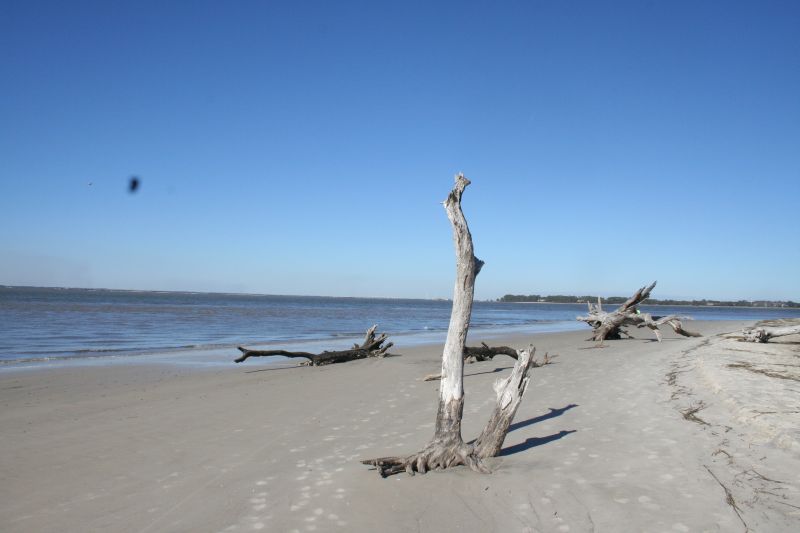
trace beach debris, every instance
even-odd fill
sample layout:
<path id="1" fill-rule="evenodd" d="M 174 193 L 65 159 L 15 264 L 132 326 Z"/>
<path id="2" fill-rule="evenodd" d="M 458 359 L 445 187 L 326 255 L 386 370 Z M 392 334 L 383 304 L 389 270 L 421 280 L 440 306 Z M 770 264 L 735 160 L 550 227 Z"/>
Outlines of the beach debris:
<path id="1" fill-rule="evenodd" d="M 252 350 L 239 346 L 238 349 L 242 352 L 241 356 L 234 360 L 235 363 L 241 363 L 251 357 L 272 356 L 282 356 L 292 358 L 304 358 L 309 360 L 303 365 L 310 366 L 320 366 L 329 364 L 345 362 L 372 357 L 384 357 L 388 355 L 388 349 L 394 345 L 390 342 L 385 343 L 388 336 L 385 332 L 376 337 L 377 323 L 367 330 L 364 340 L 361 344 L 354 344 L 351 349 L 338 351 L 327 351 L 317 354 L 306 352 L 292 352 L 284 350 Z"/>
<path id="2" fill-rule="evenodd" d="M 647 299 L 657 282 L 655 280 L 651 285 L 641 288 L 617 309 L 611 313 L 603 311 L 601 299 L 598 297 L 597 305 L 587 302 L 589 315 L 576 317 L 577 320 L 585 322 L 593 328 L 593 336 L 586 340 L 596 341 L 600 347 L 605 339 L 620 339 L 623 334 L 629 338 L 634 338 L 622 326 L 648 327 L 654 332 L 658 341 L 663 340 L 658 326 L 669 325 L 677 334 L 688 337 L 701 337 L 701 334 L 685 330 L 682 325 L 681 320 L 691 320 L 690 317 L 674 315 L 662 316 L 653 316 L 648 313 L 642 313 L 637 306 L 643 301 Z"/>
<path id="3" fill-rule="evenodd" d="M 725 492 L 726 502 L 733 510 L 745 528 L 745 533 L 749 532 L 750 530 L 742 515 L 742 510 L 735 500 L 731 491 L 707 465 L 703 465 L 704 467 Z"/>
<path id="4" fill-rule="evenodd" d="M 708 422 L 697 416 L 697 413 L 709 407 L 702 401 L 689 405 L 686 409 L 681 411 L 682 416 L 685 420 L 690 421 L 697 423 L 701 425 L 709 425 Z"/>
<path id="5" fill-rule="evenodd" d="M 546 353 L 541 361 L 536 359 L 535 358 L 531 364 L 531 368 L 538 368 L 552 364 L 554 359 L 559 356 L 557 354 L 551 355 Z M 512 350 L 513 354 L 503 351 L 497 353 L 508 355 L 516 360 L 518 357 L 519 351 L 506 347 L 498 347 L 507 350 Z M 422 380 L 425 381 L 433 381 L 442 379 L 440 373 L 426 375 Z M 468 358 L 467 350 L 473 350 L 477 348 L 465 347 L 465 363 L 473 363 Z M 478 359 L 479 361 L 492 360 L 493 355 L 489 356 L 484 359 Z M 488 348 L 491 350 L 496 350 L 499 348 Z M 503 370 L 499 368 L 495 370 L 497 371 Z"/>
<path id="6" fill-rule="evenodd" d="M 475 256 L 471 235 L 461 207 L 462 193 L 471 182 L 461 174 L 457 174 L 453 188 L 443 204 L 452 226 L 456 257 L 456 279 L 449 327 L 442 357 L 442 369 L 434 436 L 422 450 L 411 455 L 386 457 L 364 460 L 363 464 L 374 466 L 383 478 L 403 471 L 411 475 L 463 465 L 484 474 L 490 471 L 482 460 L 498 454 L 530 379 L 529 371 L 533 364 L 534 347 L 518 351 L 514 368 L 507 378 L 497 380 L 494 387 L 497 397 L 497 404 L 484 430 L 474 442 L 465 443 L 460 434 L 464 403 L 464 350 L 473 303 L 475 279 L 484 263 Z"/>
<path id="7" fill-rule="evenodd" d="M 471 347 L 465 346 L 463 352 L 465 363 L 471 364 L 475 362 L 491 360 L 497 355 L 506 355 L 514 359 L 518 359 L 518 354 L 517 350 L 506 346 L 491 347 L 482 341 L 481 346 L 475 347 Z"/>
<path id="8" fill-rule="evenodd" d="M 800 323 L 788 320 L 786 321 L 776 321 L 772 322 L 766 321 L 758 323 L 755 327 L 743 330 L 742 335 L 739 340 L 747 342 L 766 343 L 772 338 L 791 335 L 800 334 Z"/>

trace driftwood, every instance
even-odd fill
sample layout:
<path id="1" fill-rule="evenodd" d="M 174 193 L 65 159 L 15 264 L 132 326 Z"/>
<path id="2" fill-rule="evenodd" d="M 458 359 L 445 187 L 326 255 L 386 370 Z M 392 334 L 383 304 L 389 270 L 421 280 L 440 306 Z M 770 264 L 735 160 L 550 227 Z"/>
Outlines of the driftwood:
<path id="1" fill-rule="evenodd" d="M 746 329 L 742 332 L 741 340 L 748 342 L 766 343 L 771 339 L 775 337 L 785 336 L 789 335 L 800 334 L 800 324 L 793 325 L 789 325 L 776 327 L 764 326 L 758 326 Z"/>
<path id="2" fill-rule="evenodd" d="M 541 361 L 535 359 L 531 362 L 530 367 L 533 368 L 539 368 L 553 363 L 553 359 L 559 356 L 557 355 L 550 356 L 547 352 Z M 433 381 L 441 379 L 441 374 L 436 373 L 425 376 L 421 381 Z M 513 357 L 517 361 L 519 357 L 519 352 L 515 349 Z M 514 349 L 508 348 L 510 350 Z"/>
<path id="3" fill-rule="evenodd" d="M 318 366 L 349 361 L 371 357 L 385 357 L 389 348 L 394 344 L 390 342 L 384 344 L 387 338 L 387 333 L 382 333 L 376 337 L 375 332 L 378 325 L 374 325 L 366 331 L 364 342 L 355 345 L 351 349 L 339 351 L 327 351 L 317 354 L 305 352 L 293 352 L 282 350 L 252 350 L 241 347 L 237 347 L 243 354 L 233 362 L 240 363 L 251 357 L 272 356 L 282 356 L 292 358 L 305 358 L 309 360 L 303 364 L 309 366 Z"/>
<path id="4" fill-rule="evenodd" d="M 531 367 L 536 366 L 533 357 L 535 350 L 532 345 L 528 350 L 519 350 L 519 356 L 510 376 L 505 379 L 498 379 L 493 386 L 497 396 L 497 402 L 488 423 L 473 444 L 475 455 L 480 459 L 497 456 L 501 450 L 502 445 L 530 380 L 528 372 Z M 545 354 L 545 360 L 549 359 Z"/>
<path id="5" fill-rule="evenodd" d="M 600 297 L 596 305 L 588 303 L 589 314 L 585 316 L 578 316 L 577 320 L 587 322 L 593 329 L 593 334 L 589 340 L 597 341 L 600 345 L 605 339 L 619 339 L 622 335 L 633 338 L 622 326 L 648 327 L 654 332 L 659 343 L 662 339 L 658 326 L 669 325 L 678 334 L 688 337 L 700 337 L 701 334 L 685 330 L 682 325 L 681 321 L 691 318 L 674 315 L 670 315 L 662 317 L 654 317 L 648 313 L 642 313 L 637 307 L 640 303 L 648 298 L 656 283 L 654 281 L 651 285 L 641 288 L 617 309 L 610 313 L 603 311 Z"/>
<path id="6" fill-rule="evenodd" d="M 506 355 L 514 359 L 518 359 L 518 354 L 517 350 L 506 346 L 492 347 L 482 342 L 480 347 L 471 347 L 465 346 L 463 352 L 465 362 L 469 364 L 480 361 L 492 360 L 497 355 Z"/>
<path id="7" fill-rule="evenodd" d="M 439 400 L 433 439 L 419 452 L 408 456 L 385 457 L 366 460 L 361 463 L 374 466 L 383 477 L 404 471 L 412 475 L 416 472 L 420 473 L 463 465 L 480 472 L 489 472 L 482 459 L 498 453 L 529 380 L 528 375 L 533 360 L 533 350 L 520 350 L 511 376 L 504 380 L 499 380 L 495 387 L 498 396 L 496 409 L 489 423 L 475 444 L 465 443 L 460 432 L 464 402 L 463 374 L 464 364 L 464 351 L 473 302 L 475 279 L 484 263 L 474 256 L 472 238 L 465 218 L 461 209 L 461 199 L 464 189 L 471 183 L 460 173 L 456 178 L 455 185 L 444 204 L 447 214 L 452 226 L 456 257 L 456 276 L 451 316 L 442 359 L 441 382 L 439 389 Z"/>

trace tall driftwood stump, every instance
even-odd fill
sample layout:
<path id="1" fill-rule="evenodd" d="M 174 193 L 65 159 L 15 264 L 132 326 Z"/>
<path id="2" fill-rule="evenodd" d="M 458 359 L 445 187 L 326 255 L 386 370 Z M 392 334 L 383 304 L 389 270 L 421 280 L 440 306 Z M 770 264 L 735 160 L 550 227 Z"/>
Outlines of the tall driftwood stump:
<path id="1" fill-rule="evenodd" d="M 470 182 L 460 173 L 455 180 L 455 185 L 444 204 L 445 209 L 452 226 L 456 257 L 456 277 L 450 322 L 442 357 L 441 378 L 438 407 L 433 438 L 421 451 L 407 456 L 384 457 L 361 461 L 365 464 L 374 466 L 383 477 L 402 472 L 413 474 L 465 465 L 476 471 L 489 472 L 482 460 L 498 453 L 529 382 L 528 373 L 533 363 L 533 349 L 520 350 L 511 376 L 496 383 L 497 405 L 489 423 L 476 441 L 471 444 L 465 443 L 461 434 L 461 425 L 464 403 L 463 375 L 465 354 L 465 344 L 472 310 L 475 279 L 484 263 L 474 256 L 472 237 L 461 207 L 462 194 Z"/>

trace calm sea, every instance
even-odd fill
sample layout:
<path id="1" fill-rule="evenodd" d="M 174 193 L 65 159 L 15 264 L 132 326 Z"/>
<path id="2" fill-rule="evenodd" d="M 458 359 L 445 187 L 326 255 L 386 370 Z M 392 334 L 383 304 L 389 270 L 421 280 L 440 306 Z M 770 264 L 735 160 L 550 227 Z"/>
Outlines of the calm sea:
<path id="1" fill-rule="evenodd" d="M 322 350 L 348 348 L 374 322 L 397 344 L 417 344 L 427 342 L 443 342 L 449 318 L 450 301 L 400 299 L 313 297 L 40 288 L 0 288 L 0 367 L 83 363 L 103 364 L 115 361 L 154 360 L 196 364 L 230 364 L 237 345 L 286 347 L 291 350 Z M 470 331 L 488 335 L 513 332 L 526 333 L 582 329 L 588 327 L 574 320 L 587 309 L 581 304 L 519 304 L 476 301 Z M 648 310 L 659 315 L 674 313 L 691 316 L 699 320 L 751 320 L 800 316 L 800 310 L 766 308 L 696 307 L 655 307 Z"/>

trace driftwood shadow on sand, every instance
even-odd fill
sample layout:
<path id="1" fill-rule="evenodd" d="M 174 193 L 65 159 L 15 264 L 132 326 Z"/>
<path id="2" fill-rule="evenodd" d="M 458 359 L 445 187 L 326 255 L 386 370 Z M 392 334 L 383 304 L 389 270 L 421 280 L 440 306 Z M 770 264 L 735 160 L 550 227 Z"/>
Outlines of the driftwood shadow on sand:
<path id="1" fill-rule="evenodd" d="M 578 430 L 562 430 L 557 433 L 542 437 L 532 437 L 527 439 L 521 443 L 504 448 L 500 451 L 499 456 L 506 456 L 525 451 L 529 449 L 549 443 L 562 438 L 569 434 Z M 567 411 L 579 406 L 576 404 L 569 404 L 561 408 L 550 408 L 548 413 L 519 422 L 509 425 L 509 432 L 560 416 Z"/>
<path id="2" fill-rule="evenodd" d="M 555 409 L 553 408 L 549 408 L 550 412 L 524 421 L 513 423 L 509 426 L 509 432 L 560 416 L 565 412 L 578 406 L 578 404 L 569 404 L 564 407 Z"/>
<path id="3" fill-rule="evenodd" d="M 469 377 L 481 375 L 486 374 L 491 374 L 501 372 L 513 368 L 511 365 L 506 367 L 497 367 L 492 370 L 488 370 L 479 372 L 469 373 L 470 374 L 464 373 L 464 378 Z"/>
<path id="4" fill-rule="evenodd" d="M 502 449 L 498 456 L 506 456 L 521 452 L 531 448 L 543 445 L 562 438 L 571 433 L 577 432 L 577 430 L 560 430 L 558 433 L 543 437 L 534 437 L 526 439 L 524 442 Z"/>

